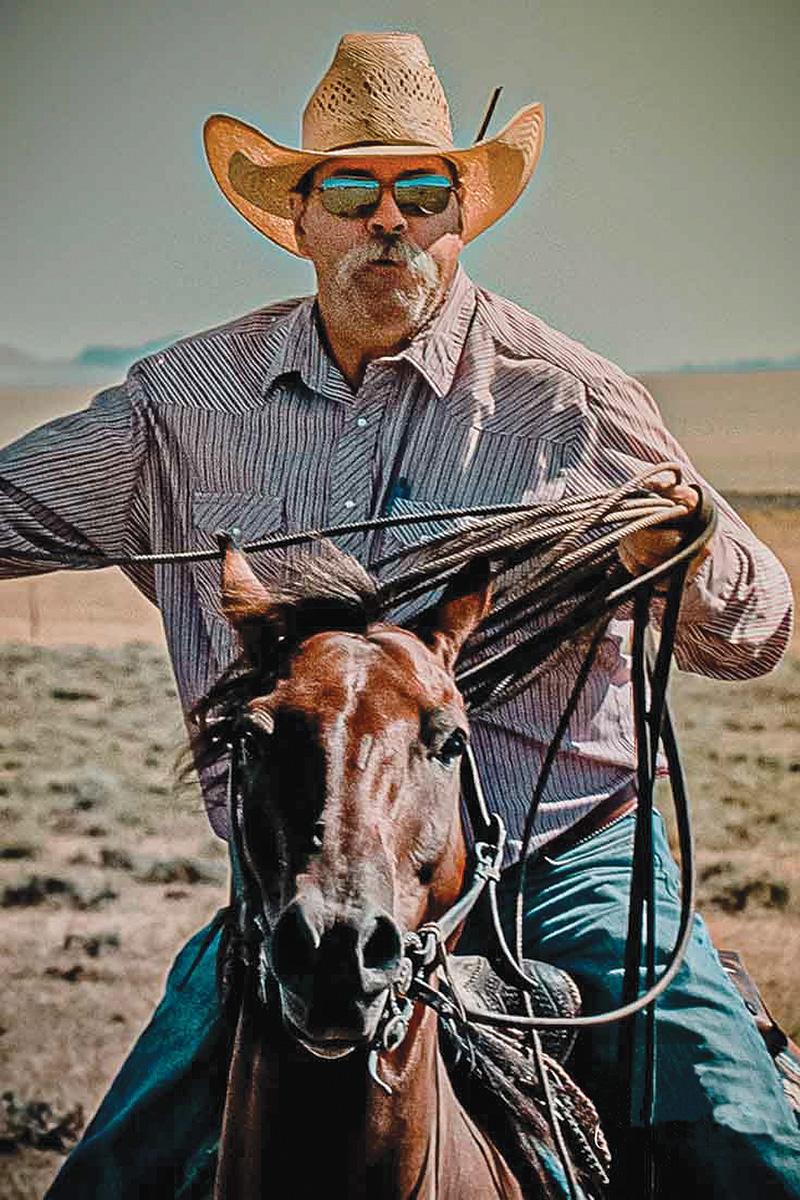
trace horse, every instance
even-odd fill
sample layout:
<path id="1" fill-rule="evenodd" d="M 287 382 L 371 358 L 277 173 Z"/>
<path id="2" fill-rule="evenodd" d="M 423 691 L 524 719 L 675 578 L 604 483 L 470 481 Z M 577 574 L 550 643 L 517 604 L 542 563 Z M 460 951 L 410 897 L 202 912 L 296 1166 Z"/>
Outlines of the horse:
<path id="1" fill-rule="evenodd" d="M 194 755 L 201 766 L 229 760 L 228 815 L 237 919 L 227 932 L 221 970 L 226 1005 L 232 1016 L 231 1055 L 213 1195 L 216 1200 L 239 1200 L 268 1194 L 313 1197 L 517 1200 L 566 1195 L 557 1146 L 544 1115 L 535 1071 L 518 1052 L 516 1074 L 530 1085 L 528 1097 L 518 1094 L 528 1122 L 524 1137 L 497 1139 L 487 1114 L 510 1072 L 504 1050 L 478 1090 L 477 1113 L 464 1106 L 478 1039 L 467 1035 L 452 1057 L 461 1060 L 466 1089 L 444 1062 L 441 1026 L 450 1026 L 459 1004 L 428 978 L 429 1005 L 409 999 L 410 950 L 458 903 L 470 859 L 461 818 L 460 764 L 470 737 L 465 706 L 453 676 L 459 652 L 490 610 L 489 571 L 476 565 L 453 585 L 414 631 L 379 620 L 376 584 L 356 562 L 338 551 L 304 562 L 299 583 L 267 586 L 236 547 L 228 544 L 222 572 L 221 608 L 241 646 L 242 655 L 195 709 Z M 601 1196 L 603 1183 L 587 1169 L 581 1180 L 586 1196 Z M 440 964 L 457 941 L 457 928 L 438 949 Z M 591 1109 L 587 1141 L 598 1144 L 597 1113 Z"/>

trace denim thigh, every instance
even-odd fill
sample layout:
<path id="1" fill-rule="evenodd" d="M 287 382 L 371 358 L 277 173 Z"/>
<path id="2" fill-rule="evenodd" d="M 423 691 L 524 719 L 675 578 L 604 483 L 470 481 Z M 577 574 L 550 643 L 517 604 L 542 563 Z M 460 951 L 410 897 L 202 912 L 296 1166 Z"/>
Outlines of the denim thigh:
<path id="1" fill-rule="evenodd" d="M 721 965 L 702 918 L 695 916 L 688 952 L 678 974 L 656 1005 L 657 1038 L 655 1122 L 709 1118 L 753 1134 L 778 1130 L 795 1134 L 797 1129 L 773 1064 L 748 1010 Z M 528 861 L 523 906 L 523 940 L 525 956 L 544 960 L 567 970 L 579 984 L 585 1013 L 599 1013 L 621 1003 L 635 816 L 630 813 L 553 859 L 541 854 Z M 620 1088 L 617 1062 L 618 1026 L 609 1024 L 584 1031 L 581 1037 L 584 1084 L 607 1119 L 616 1113 Z M 664 966 L 677 937 L 680 914 L 679 870 L 669 849 L 660 815 L 654 819 L 657 967 Z M 505 871 L 498 891 L 505 927 L 511 929 L 520 868 L 516 866 Z M 489 938 L 485 915 L 480 915 L 466 928 L 458 949 L 462 952 L 486 952 Z M 640 1109 L 634 1094 L 634 1114 Z"/>
<path id="2" fill-rule="evenodd" d="M 48 1192 L 45 1200 L 187 1200 L 197 1194 L 205 1196 L 219 1136 L 227 1078 L 229 1032 L 222 1016 L 217 988 L 216 965 L 219 934 L 210 940 L 210 927 L 200 930 L 180 952 L 171 969 L 162 1001 L 137 1041 L 77 1147 L 72 1151 Z"/>

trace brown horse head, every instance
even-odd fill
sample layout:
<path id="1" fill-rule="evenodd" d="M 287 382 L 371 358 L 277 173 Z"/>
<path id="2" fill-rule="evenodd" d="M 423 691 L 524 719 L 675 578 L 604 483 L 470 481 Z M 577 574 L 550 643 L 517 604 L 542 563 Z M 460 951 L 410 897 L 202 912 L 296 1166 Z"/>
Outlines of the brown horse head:
<path id="1" fill-rule="evenodd" d="M 466 862 L 459 807 L 459 762 L 469 734 L 465 709 L 453 677 L 459 650 L 489 610 L 489 586 L 484 572 L 449 589 L 419 634 L 374 620 L 374 586 L 358 566 L 338 554 L 324 558 L 325 570 L 313 569 L 304 592 L 289 594 L 262 585 L 240 553 L 229 548 L 223 570 L 223 610 L 240 639 L 250 671 L 237 718 L 248 758 L 243 787 L 245 854 L 271 934 L 269 964 L 279 987 L 285 1024 L 305 1047 L 321 1057 L 340 1057 L 372 1040 L 402 957 L 404 933 L 440 916 L 457 899 Z"/>

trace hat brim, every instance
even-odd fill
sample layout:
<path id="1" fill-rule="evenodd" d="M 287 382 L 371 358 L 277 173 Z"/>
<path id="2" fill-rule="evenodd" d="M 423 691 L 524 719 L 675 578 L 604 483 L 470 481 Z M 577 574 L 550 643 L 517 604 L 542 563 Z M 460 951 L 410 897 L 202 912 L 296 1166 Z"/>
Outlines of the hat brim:
<path id="1" fill-rule="evenodd" d="M 225 196 L 247 221 L 271 240 L 296 255 L 303 256 L 297 245 L 288 199 L 306 173 L 322 162 L 340 158 L 442 156 L 455 166 L 460 186 L 463 242 L 469 242 L 505 214 L 521 194 L 536 169 L 544 138 L 544 111 L 539 103 L 522 108 L 496 136 L 462 150 L 436 145 L 364 145 L 317 152 L 289 148 L 275 142 L 256 129 L 230 116 L 212 115 L 204 125 L 204 143 L 211 171 Z"/>

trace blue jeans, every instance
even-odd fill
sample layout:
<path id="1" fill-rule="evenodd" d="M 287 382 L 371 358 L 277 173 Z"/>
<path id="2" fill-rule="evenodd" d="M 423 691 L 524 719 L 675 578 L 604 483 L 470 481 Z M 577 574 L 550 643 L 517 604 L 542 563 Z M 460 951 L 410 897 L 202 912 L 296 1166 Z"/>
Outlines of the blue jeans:
<path id="1" fill-rule="evenodd" d="M 179 953 L 169 973 L 163 998 L 121 1069 L 77 1147 L 70 1154 L 47 1194 L 48 1200 L 191 1200 L 207 1196 L 220 1131 L 227 1078 L 229 1035 L 219 1007 L 215 961 L 220 936 L 215 937 L 190 975 L 186 978 L 206 935 L 206 929 L 201 929 Z"/>
<path id="2" fill-rule="evenodd" d="M 741 999 L 721 967 L 702 921 L 697 917 L 687 960 L 657 1006 L 657 1064 L 655 1098 L 655 1150 L 661 1182 L 659 1196 L 687 1199 L 698 1193 L 706 1200 L 800 1200 L 800 1136 L 769 1055 Z M 217 938 L 210 945 L 183 991 L 179 987 L 206 933 L 202 930 L 181 952 L 168 978 L 165 996 L 79 1144 L 53 1184 L 47 1200 L 162 1200 L 201 1196 L 213 1163 L 225 1084 L 226 1033 L 219 1012 L 215 970 Z M 543 958 L 569 971 L 580 985 L 585 1012 L 598 1012 L 620 1003 L 634 817 L 623 817 L 556 859 L 538 858 L 528 866 L 524 904 L 525 956 Z M 617 1029 L 605 1025 L 582 1033 L 578 1050 L 581 1082 L 611 1127 L 618 1116 Z M 674 943 L 679 911 L 678 873 L 657 816 L 654 830 L 660 962 Z M 478 911 L 470 918 L 459 945 L 460 953 L 485 953 L 490 940 L 484 917 Z M 512 911 L 519 869 L 511 867 L 501 881 L 501 905 Z"/>
<path id="3" fill-rule="evenodd" d="M 657 1002 L 654 1149 L 661 1174 L 671 1182 L 660 1194 L 711 1198 L 753 1200 L 800 1196 L 800 1133 L 763 1040 L 736 989 L 721 966 L 702 918 L 695 917 L 688 953 L 675 979 Z M 549 961 L 570 973 L 580 987 L 584 1013 L 598 1013 L 621 1003 L 635 815 L 624 816 L 553 860 L 545 854 L 529 861 L 523 906 L 525 956 Z M 577 1079 L 596 1104 L 613 1143 L 620 1122 L 619 1099 L 625 1089 L 617 1066 L 618 1026 L 606 1025 L 583 1031 L 575 1054 Z M 657 964 L 664 964 L 677 936 L 680 908 L 678 868 L 669 849 L 661 816 L 653 818 L 657 928 Z M 511 927 L 520 868 L 506 870 L 498 892 L 507 929 Z M 480 953 L 490 937 L 484 918 L 471 922 L 459 944 L 459 953 Z M 642 1070 L 636 1072 L 632 1112 L 640 1114 Z"/>

